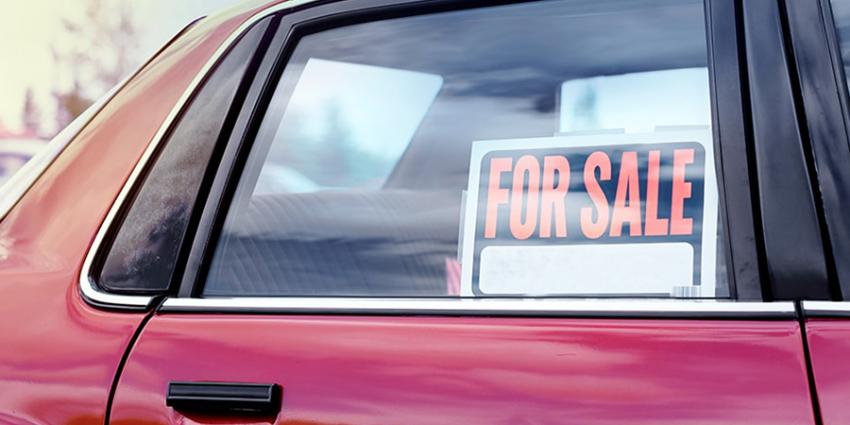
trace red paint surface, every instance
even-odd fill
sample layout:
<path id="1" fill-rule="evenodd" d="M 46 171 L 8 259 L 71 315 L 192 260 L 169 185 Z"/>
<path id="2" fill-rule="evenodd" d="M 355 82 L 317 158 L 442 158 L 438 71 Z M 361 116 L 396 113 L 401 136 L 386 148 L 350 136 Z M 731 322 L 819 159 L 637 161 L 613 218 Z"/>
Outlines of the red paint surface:
<path id="1" fill-rule="evenodd" d="M 111 101 L 63 152 L 0 224 L 0 391 L 0 424 L 103 424 L 107 399 L 120 358 L 144 314 L 101 311 L 89 306 L 80 298 L 78 282 L 82 263 L 97 230 L 124 182 L 156 131 L 195 75 L 232 30 L 245 19 L 244 13 L 202 21 L 165 51 Z"/>
<path id="2" fill-rule="evenodd" d="M 796 425 L 813 423 L 799 329 L 795 322 L 771 322 L 483 318 L 256 316 L 223 315 L 159 315 L 148 323 L 131 355 L 117 390 L 112 418 L 114 424 L 245 423 L 245 418 L 224 418 L 213 421 L 195 417 L 187 418 L 164 405 L 168 381 L 232 381 L 278 383 L 283 386 L 283 405 L 280 417 L 256 422 L 288 424 L 557 424 Z"/>
<path id="3" fill-rule="evenodd" d="M 839 425 L 850 424 L 850 359 L 850 321 L 837 319 L 814 319 L 808 321 L 806 326 L 815 382 L 824 425 Z"/>

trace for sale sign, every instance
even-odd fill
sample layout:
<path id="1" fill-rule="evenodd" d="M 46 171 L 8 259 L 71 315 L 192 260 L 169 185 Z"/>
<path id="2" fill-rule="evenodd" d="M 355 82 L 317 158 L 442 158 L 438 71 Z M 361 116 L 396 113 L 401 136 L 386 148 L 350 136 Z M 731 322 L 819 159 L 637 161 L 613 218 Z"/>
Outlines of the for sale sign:
<path id="1" fill-rule="evenodd" d="M 717 194 L 710 129 L 643 134 L 616 134 L 475 142 L 472 149 L 469 184 L 465 211 L 462 260 L 462 294 L 468 296 L 552 295 L 641 295 L 664 296 L 676 293 L 713 298 L 717 229 Z"/>

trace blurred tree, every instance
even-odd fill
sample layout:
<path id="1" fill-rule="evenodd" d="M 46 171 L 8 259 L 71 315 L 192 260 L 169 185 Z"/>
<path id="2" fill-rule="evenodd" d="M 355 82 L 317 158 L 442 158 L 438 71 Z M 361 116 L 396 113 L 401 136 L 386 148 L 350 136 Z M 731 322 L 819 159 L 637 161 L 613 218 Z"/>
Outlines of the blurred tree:
<path id="1" fill-rule="evenodd" d="M 137 36 L 138 28 L 133 18 L 132 2 L 116 0 L 85 0 L 85 5 L 77 16 L 63 18 L 61 22 L 62 36 L 52 45 L 52 53 L 58 75 L 54 94 L 57 110 L 57 130 L 61 129 L 88 107 L 96 97 L 100 96 L 129 74 L 138 45 Z"/>
<path id="2" fill-rule="evenodd" d="M 366 150 L 348 122 L 344 108 L 341 104 L 331 100 L 323 104 L 320 111 L 324 115 L 320 122 L 320 132 L 313 134 L 306 133 L 303 125 L 287 126 L 281 125 L 281 128 L 292 129 L 295 133 L 292 139 L 298 143 L 285 143 L 286 154 L 281 158 L 281 162 L 296 170 L 314 182 L 326 188 L 337 187 L 363 187 L 376 184 L 380 185 L 385 177 L 389 175 L 397 159 L 386 159 Z M 297 117 L 292 122 L 300 122 Z"/>
<path id="3" fill-rule="evenodd" d="M 41 132 L 41 115 L 35 102 L 32 88 L 27 88 L 25 94 L 24 103 L 22 111 L 22 123 L 24 127 L 24 132 L 29 135 L 38 136 Z"/>

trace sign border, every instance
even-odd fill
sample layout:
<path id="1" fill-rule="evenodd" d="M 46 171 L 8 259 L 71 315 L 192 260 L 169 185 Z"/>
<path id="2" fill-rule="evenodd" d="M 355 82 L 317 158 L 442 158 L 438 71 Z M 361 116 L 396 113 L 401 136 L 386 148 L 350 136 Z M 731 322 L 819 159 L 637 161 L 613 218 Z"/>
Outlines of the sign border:
<path id="1" fill-rule="evenodd" d="M 707 126 L 684 129 L 658 130 L 648 133 L 618 133 L 602 132 L 595 134 L 558 135 L 553 137 L 507 139 L 474 141 L 471 148 L 469 175 L 463 218 L 463 239 L 461 243 L 461 287 L 460 296 L 465 297 L 476 297 L 472 288 L 472 282 L 478 212 L 478 205 L 482 160 L 488 153 L 496 151 L 526 149 L 578 148 L 587 147 L 695 142 L 703 146 L 705 154 L 704 163 L 705 168 L 702 231 L 700 261 L 700 278 L 701 298 L 715 298 L 718 235 L 717 230 L 720 203 L 716 170 L 714 146 L 711 128 Z M 583 295 L 578 293 L 573 296 Z"/>

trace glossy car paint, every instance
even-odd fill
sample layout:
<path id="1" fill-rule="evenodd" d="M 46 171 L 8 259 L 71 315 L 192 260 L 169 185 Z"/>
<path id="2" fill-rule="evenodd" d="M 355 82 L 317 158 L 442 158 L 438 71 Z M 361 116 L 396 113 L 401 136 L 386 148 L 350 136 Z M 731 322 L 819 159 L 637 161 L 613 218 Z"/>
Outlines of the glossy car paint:
<path id="1" fill-rule="evenodd" d="M 191 80 L 225 38 L 251 13 L 247 8 L 220 18 L 203 20 L 166 49 L 124 87 L 79 134 L 0 223 L 0 339 L 0 424 L 104 424 L 108 396 L 120 361 L 144 314 L 107 311 L 91 307 L 79 295 L 79 273 L 92 239 L 126 178 L 149 142 Z"/>
<path id="2" fill-rule="evenodd" d="M 242 423 L 315 424 L 701 424 L 797 425 L 814 423 L 799 329 L 795 321 L 733 321 L 598 319 L 305 316 L 161 314 L 154 317 L 146 326 L 130 356 L 116 392 L 112 416 L 113 424 Z M 282 411 L 277 418 L 202 417 L 182 414 L 164 406 L 167 383 L 174 380 L 279 383 L 283 388 Z"/>
<path id="3" fill-rule="evenodd" d="M 847 318 L 839 319 L 825 319 L 811 319 L 807 321 L 806 330 L 813 371 L 813 378 L 817 392 L 822 417 L 824 425 L 850 424 L 850 364 L 847 360 L 850 349 L 850 322 Z"/>

